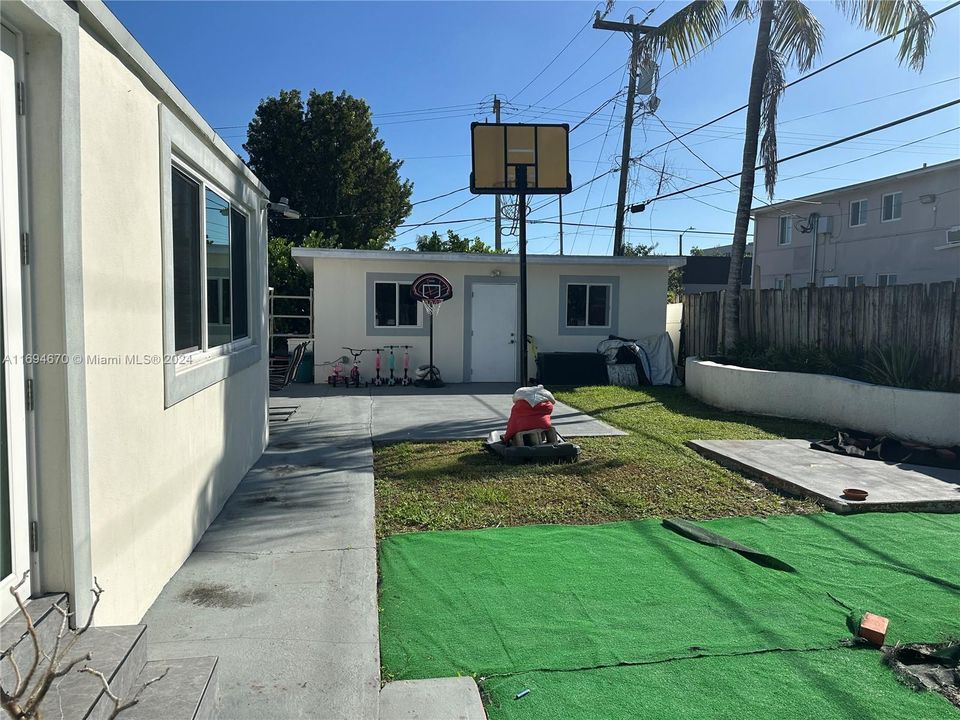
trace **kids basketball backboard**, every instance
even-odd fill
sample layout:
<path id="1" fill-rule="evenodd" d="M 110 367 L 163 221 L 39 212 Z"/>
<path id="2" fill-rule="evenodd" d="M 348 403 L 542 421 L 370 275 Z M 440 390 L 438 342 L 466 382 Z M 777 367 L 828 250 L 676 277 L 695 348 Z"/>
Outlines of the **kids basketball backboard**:
<path id="1" fill-rule="evenodd" d="M 426 273 L 417 277 L 413 282 L 411 286 L 411 294 L 413 298 L 421 302 L 431 303 L 431 301 L 440 302 L 451 299 L 453 295 L 453 291 L 452 284 L 444 277 L 436 273 Z"/>
<path id="2" fill-rule="evenodd" d="M 499 123 L 492 124 L 473 122 L 471 126 L 472 140 L 472 171 L 470 177 L 470 190 L 476 194 L 565 194 L 571 191 L 572 183 L 569 171 L 569 126 L 565 124 L 548 124 L 542 125 Z M 520 186 L 525 173 L 525 187 Z"/>

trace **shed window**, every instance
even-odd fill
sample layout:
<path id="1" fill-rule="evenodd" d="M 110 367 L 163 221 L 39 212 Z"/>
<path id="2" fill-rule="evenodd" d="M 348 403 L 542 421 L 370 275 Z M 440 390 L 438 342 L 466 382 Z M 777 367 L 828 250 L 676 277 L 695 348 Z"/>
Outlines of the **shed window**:
<path id="1" fill-rule="evenodd" d="M 864 285 L 864 275 L 846 275 L 846 287 L 852 288 L 858 287 Z"/>
<path id="2" fill-rule="evenodd" d="M 877 274 L 877 286 L 880 287 L 892 286 L 897 284 L 897 274 Z"/>
<path id="3" fill-rule="evenodd" d="M 174 166 L 172 170 L 174 301 L 175 350 L 181 353 L 217 347 L 248 336 L 249 330 L 247 216 L 201 179 L 196 179 Z M 200 210 L 200 198 L 204 199 L 204 210 Z"/>
<path id="4" fill-rule="evenodd" d="M 608 327 L 610 323 L 610 304 L 611 286 L 606 284 L 596 284 L 578 283 L 567 285 L 566 322 L 567 327 Z"/>
<path id="5" fill-rule="evenodd" d="M 419 327 L 417 301 L 411 296 L 411 283 L 377 281 L 375 285 L 374 299 L 375 321 L 375 327 Z"/>

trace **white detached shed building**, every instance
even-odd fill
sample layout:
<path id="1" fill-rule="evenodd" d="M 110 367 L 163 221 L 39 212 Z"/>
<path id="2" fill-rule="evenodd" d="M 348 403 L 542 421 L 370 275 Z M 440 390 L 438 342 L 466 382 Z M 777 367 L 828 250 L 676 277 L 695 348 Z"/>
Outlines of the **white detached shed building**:
<path id="1" fill-rule="evenodd" d="M 535 358 L 531 352 L 526 374 L 519 373 L 519 259 L 517 255 L 344 250 L 293 248 L 293 258 L 313 276 L 314 292 L 315 380 L 322 383 L 331 372 L 325 364 L 344 354 L 343 346 L 372 349 L 389 345 L 411 345 L 411 369 L 429 361 L 429 318 L 410 294 L 410 284 L 419 275 L 430 271 L 445 276 L 453 285 L 454 298 L 444 303 L 434 322 L 434 362 L 447 382 L 513 382 L 536 375 Z M 637 257 L 528 255 L 528 330 L 539 352 L 592 352 L 609 334 L 637 339 L 665 332 L 668 270 L 683 263 L 682 258 L 664 256 Z M 364 356 L 363 375 L 369 378 L 374 369 L 370 356 Z"/>

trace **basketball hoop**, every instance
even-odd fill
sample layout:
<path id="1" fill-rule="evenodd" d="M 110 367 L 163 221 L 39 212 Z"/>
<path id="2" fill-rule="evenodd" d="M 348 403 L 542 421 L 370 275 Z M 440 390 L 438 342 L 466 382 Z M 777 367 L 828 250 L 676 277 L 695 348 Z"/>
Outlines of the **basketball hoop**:
<path id="1" fill-rule="evenodd" d="M 439 372 L 433 362 L 433 341 L 434 319 L 439 313 L 440 308 L 443 302 L 453 297 L 453 291 L 452 284 L 444 277 L 436 273 L 426 273 L 416 278 L 411 285 L 411 296 L 422 304 L 426 313 L 430 316 L 430 348 L 429 363 L 424 377 L 418 380 L 415 384 L 431 387 L 440 387 L 444 385 Z"/>

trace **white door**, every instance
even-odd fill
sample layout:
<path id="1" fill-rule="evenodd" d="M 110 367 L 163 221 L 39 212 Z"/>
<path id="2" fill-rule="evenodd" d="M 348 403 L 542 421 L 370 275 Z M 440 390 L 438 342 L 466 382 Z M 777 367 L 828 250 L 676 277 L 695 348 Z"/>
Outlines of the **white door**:
<path id="1" fill-rule="evenodd" d="M 473 382 L 515 382 L 517 377 L 519 350 L 518 341 L 517 284 L 474 284 L 471 302 L 471 371 L 469 380 Z"/>
<path id="2" fill-rule="evenodd" d="M 29 567 L 29 524 L 27 490 L 25 383 L 23 356 L 19 200 L 14 62 L 8 55 L 0 53 L 0 304 L 0 357 L 3 361 L 0 367 L 0 621 L 17 609 L 9 590 Z M 21 590 L 22 596 L 29 597 L 28 582 Z"/>

